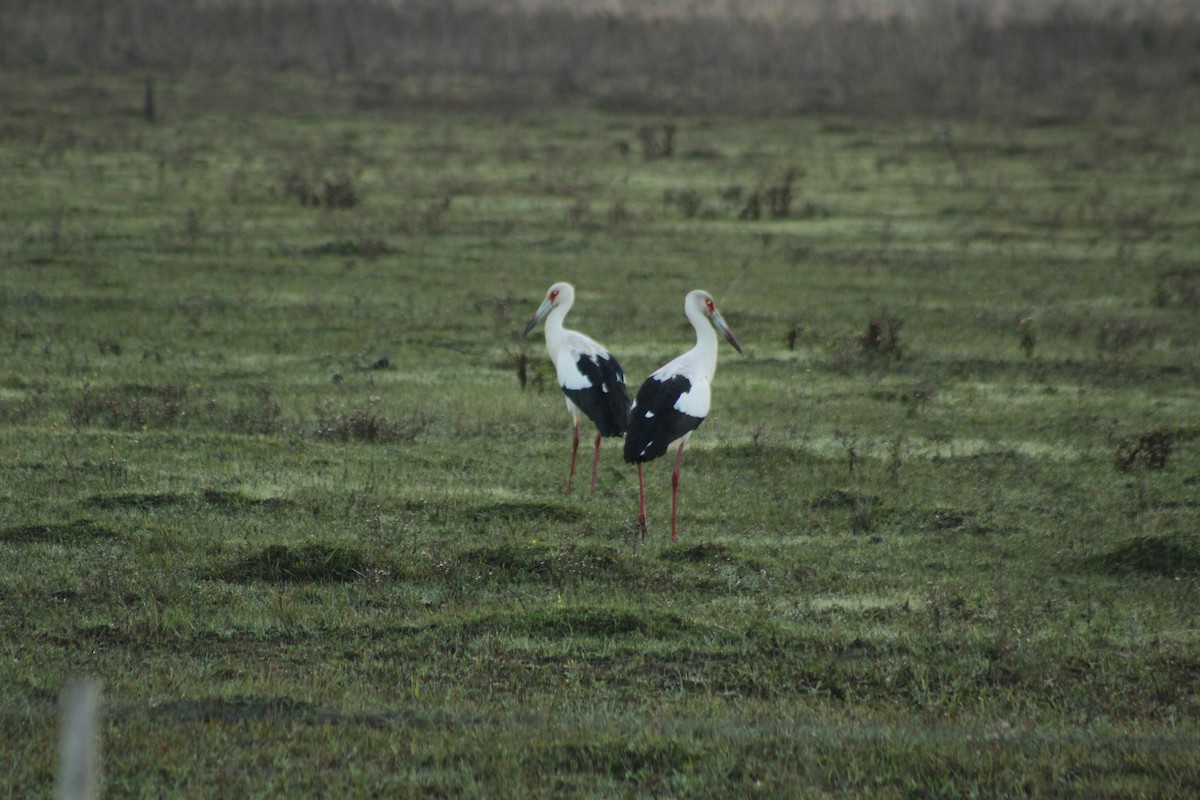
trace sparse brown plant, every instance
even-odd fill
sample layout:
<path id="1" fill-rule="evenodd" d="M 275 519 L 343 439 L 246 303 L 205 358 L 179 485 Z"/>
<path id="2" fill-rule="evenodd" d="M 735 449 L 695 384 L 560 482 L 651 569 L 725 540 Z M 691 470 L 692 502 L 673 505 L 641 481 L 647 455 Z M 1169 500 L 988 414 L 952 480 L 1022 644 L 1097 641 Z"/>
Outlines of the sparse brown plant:
<path id="1" fill-rule="evenodd" d="M 797 321 L 790 326 L 785 333 L 784 338 L 784 343 L 791 352 L 795 350 L 797 341 L 801 333 L 802 329 L 801 323 Z"/>
<path id="2" fill-rule="evenodd" d="M 905 446 L 905 435 L 899 434 L 889 443 L 888 456 L 885 466 L 889 479 L 895 484 L 899 484 L 900 480 L 900 473 L 903 461 Z"/>
<path id="3" fill-rule="evenodd" d="M 846 455 L 848 474 L 853 475 L 857 468 L 859 460 L 858 444 L 859 438 L 857 428 L 853 427 L 849 428 L 836 427 L 834 433 L 835 439 L 841 444 Z"/>
<path id="4" fill-rule="evenodd" d="M 700 210 L 703 202 L 700 194 L 697 190 L 689 188 L 681 190 L 665 190 L 663 194 L 663 201 L 664 207 L 671 206 L 677 209 L 686 220 L 696 217 Z"/>
<path id="5" fill-rule="evenodd" d="M 1037 342 L 1036 331 L 1036 327 L 1031 317 L 1024 317 L 1018 322 L 1017 329 L 1020 347 L 1022 351 L 1027 359 L 1032 359 L 1036 349 Z"/>
<path id="6" fill-rule="evenodd" d="M 1154 333 L 1150 325 L 1137 320 L 1128 319 L 1104 323 L 1097 332 L 1096 345 L 1102 355 L 1117 357 L 1126 355 L 1136 347 L 1150 340 Z"/>
<path id="7" fill-rule="evenodd" d="M 309 170 L 298 167 L 292 167 L 281 176 L 281 188 L 284 195 L 295 200 L 302 206 L 315 206 L 320 204 L 320 198 Z"/>
<path id="8" fill-rule="evenodd" d="M 352 176 L 345 172 L 323 181 L 320 197 L 320 204 L 327 209 L 351 209 L 357 207 L 361 201 L 359 191 Z"/>
<path id="9" fill-rule="evenodd" d="M 869 319 L 865 330 L 857 337 L 861 352 L 869 357 L 876 358 L 900 359 L 903 355 L 903 346 L 900 340 L 900 331 L 904 324 L 904 320 L 886 313 L 881 313 L 873 316 Z"/>
<path id="10" fill-rule="evenodd" d="M 316 424 L 314 431 L 317 438 L 341 441 L 355 441 L 371 443 L 413 443 L 429 424 L 424 414 L 413 414 L 403 418 L 393 418 L 385 415 L 378 409 L 376 399 L 371 397 L 366 404 L 348 408 L 328 400 L 315 407 Z"/>

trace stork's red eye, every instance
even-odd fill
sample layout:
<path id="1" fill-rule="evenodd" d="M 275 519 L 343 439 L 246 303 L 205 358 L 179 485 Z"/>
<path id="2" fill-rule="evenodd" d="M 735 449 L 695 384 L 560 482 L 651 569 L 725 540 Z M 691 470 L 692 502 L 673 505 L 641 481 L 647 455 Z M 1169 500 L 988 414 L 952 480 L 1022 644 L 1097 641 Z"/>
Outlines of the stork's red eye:
<path id="1" fill-rule="evenodd" d="M 552 302 L 556 299 L 559 294 L 559 290 L 554 290 L 549 293 L 548 299 Z"/>
<path id="2" fill-rule="evenodd" d="M 711 298 L 707 298 L 705 302 L 706 302 L 707 309 L 710 314 L 716 312 L 715 306 Z"/>

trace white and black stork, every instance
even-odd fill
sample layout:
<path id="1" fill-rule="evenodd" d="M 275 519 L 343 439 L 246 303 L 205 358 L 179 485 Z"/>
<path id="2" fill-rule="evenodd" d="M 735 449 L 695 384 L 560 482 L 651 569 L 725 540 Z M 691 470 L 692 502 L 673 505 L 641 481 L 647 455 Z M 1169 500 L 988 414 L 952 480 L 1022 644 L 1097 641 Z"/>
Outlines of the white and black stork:
<path id="1" fill-rule="evenodd" d="M 566 398 L 566 404 L 573 418 L 573 443 L 566 493 L 571 493 L 579 438 L 580 412 L 595 423 L 597 430 L 593 462 L 590 493 L 594 495 L 601 440 L 606 437 L 622 436 L 626 432 L 630 403 L 624 372 L 619 363 L 603 346 L 581 333 L 564 328 L 563 322 L 574 301 L 574 288 L 570 283 L 560 282 L 550 286 L 543 301 L 522 333 L 527 336 L 538 322 L 545 319 L 546 346 L 556 370 L 558 382 Z"/>
<path id="2" fill-rule="evenodd" d="M 624 448 L 624 461 L 637 464 L 639 481 L 639 524 L 643 536 L 647 530 L 643 464 L 664 454 L 672 442 L 680 440 L 672 481 L 671 537 L 676 542 L 676 511 L 680 469 L 684 447 L 693 431 L 702 423 L 710 408 L 711 384 L 716 370 L 718 341 L 714 332 L 714 326 L 739 353 L 743 353 L 742 347 L 716 308 L 712 296 L 702 290 L 693 290 L 685 296 L 684 310 L 696 333 L 696 346 L 654 372 L 640 387 L 632 406 Z"/>

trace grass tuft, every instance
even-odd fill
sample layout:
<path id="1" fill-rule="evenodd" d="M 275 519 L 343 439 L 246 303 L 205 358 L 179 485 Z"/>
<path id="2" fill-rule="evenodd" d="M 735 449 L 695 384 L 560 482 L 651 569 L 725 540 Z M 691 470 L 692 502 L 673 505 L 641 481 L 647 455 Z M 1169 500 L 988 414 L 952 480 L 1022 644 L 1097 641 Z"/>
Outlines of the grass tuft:
<path id="1" fill-rule="evenodd" d="M 882 500 L 879 496 L 858 494 L 839 489 L 833 489 L 822 493 L 813 499 L 809 505 L 814 509 L 822 510 L 841 509 L 848 509 L 855 510 L 863 508 L 882 506 Z"/>
<path id="2" fill-rule="evenodd" d="M 317 438 L 338 441 L 349 441 L 371 443 L 414 443 L 428 425 L 428 419 L 420 413 L 401 418 L 393 418 L 384 414 L 372 404 L 363 407 L 337 408 L 332 401 L 327 401 L 316 407 L 316 424 L 315 433 Z"/>
<path id="3" fill-rule="evenodd" d="M 685 562 L 698 563 L 714 561 L 727 561 L 732 560 L 733 556 L 731 549 L 724 544 L 713 542 L 703 542 L 683 547 L 666 549 L 658 556 L 662 560 L 672 562 Z"/>
<path id="4" fill-rule="evenodd" d="M 658 638 L 674 638 L 696 631 L 696 626 L 681 615 L 640 607 L 579 605 L 536 609 L 517 612 L 499 612 L 483 615 L 464 621 L 460 626 L 464 634 L 471 636 L 487 632 L 512 636 L 530 636 L 552 638 L 579 636 L 605 638 L 633 635 L 651 636 Z"/>
<path id="5" fill-rule="evenodd" d="M 217 489 L 207 488 L 200 493 L 201 500 L 206 504 L 230 510 L 244 510 L 259 507 L 274 509 L 289 507 L 295 504 L 291 501 L 285 498 L 272 497 L 268 498 L 255 498 L 240 492 L 215 490 Z"/>
<path id="6" fill-rule="evenodd" d="M 192 497 L 186 494 L 166 492 L 168 493 L 124 493 L 95 495 L 87 499 L 87 504 L 93 507 L 108 510 L 117 510 L 126 509 L 145 510 L 178 506 L 192 502 Z"/>
<path id="7" fill-rule="evenodd" d="M 1132 538 L 1106 553 L 1094 557 L 1090 560 L 1103 571 L 1114 574 L 1142 573 L 1167 577 L 1200 574 L 1200 542 L 1195 535 L 1182 534 L 1162 536 L 1140 536 Z"/>
<path id="8" fill-rule="evenodd" d="M 1175 433 L 1163 425 L 1142 435 L 1135 440 L 1123 439 L 1118 443 L 1114 463 L 1119 471 L 1126 472 L 1144 470 L 1160 470 L 1165 468 L 1176 443 Z"/>
<path id="9" fill-rule="evenodd" d="M 938 509 L 929 513 L 927 520 L 930 528 L 943 531 L 950 530 L 959 530 L 965 527 L 972 520 L 969 513 L 946 509 Z"/>
<path id="10" fill-rule="evenodd" d="M 539 521 L 546 522 L 572 522 L 580 520 L 584 514 L 576 507 L 561 502 L 536 501 L 505 501 L 475 505 L 470 508 L 470 515 L 475 518 L 500 520 L 511 522 Z"/>
<path id="11" fill-rule="evenodd" d="M 64 523 L 38 524 L 12 527 L 0 530 L 0 541 L 8 543 L 51 543 L 65 545 L 77 545 L 86 544 L 99 540 L 108 540 L 118 538 L 122 535 L 113 529 L 98 525 L 89 519 L 82 518 Z"/>
<path id="12" fill-rule="evenodd" d="M 704 753 L 698 748 L 678 741 L 657 739 L 649 734 L 643 734 L 632 740 L 624 737 L 590 737 L 576 734 L 565 741 L 551 745 L 536 756 L 546 764 L 553 765 L 556 771 L 569 775 L 598 774 L 637 784 L 652 776 L 664 776 L 676 772 L 691 772 L 701 768 Z"/>
<path id="13" fill-rule="evenodd" d="M 619 551 L 613 546 L 582 546 L 570 545 L 558 547 L 505 543 L 468 549 L 456 558 L 458 567 L 483 570 L 488 578 L 494 580 L 522 580 L 545 581 L 561 584 L 567 581 L 580 578 L 614 580 L 622 580 L 630 574 L 629 568 Z"/>
<path id="14" fill-rule="evenodd" d="M 317 583 L 354 581 L 363 575 L 368 566 L 367 560 L 359 551 L 345 546 L 311 543 L 296 547 L 281 545 L 272 545 L 251 554 L 208 576 L 232 583 L 264 582 L 269 583 Z"/>

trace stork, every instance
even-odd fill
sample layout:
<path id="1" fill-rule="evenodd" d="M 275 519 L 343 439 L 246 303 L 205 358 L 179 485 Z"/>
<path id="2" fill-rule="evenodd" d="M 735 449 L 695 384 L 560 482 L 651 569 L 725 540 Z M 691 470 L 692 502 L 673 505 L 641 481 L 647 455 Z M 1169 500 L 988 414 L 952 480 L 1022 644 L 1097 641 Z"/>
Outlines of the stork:
<path id="1" fill-rule="evenodd" d="M 692 433 L 705 419 L 710 407 L 711 385 L 716 370 L 718 345 L 714 326 L 740 354 L 744 354 L 741 345 L 718 311 L 710 294 L 694 289 L 685 296 L 684 310 L 696 333 L 696 346 L 651 374 L 638 391 L 631 409 L 624 447 L 624 461 L 637 464 L 639 483 L 639 523 L 642 535 L 647 533 L 643 464 L 664 454 L 672 442 L 680 440 L 672 480 L 671 539 L 676 542 L 676 516 L 678 488 L 683 450 Z"/>
<path id="2" fill-rule="evenodd" d="M 560 282 L 551 286 L 522 335 L 527 335 L 544 318 L 547 350 L 555 366 L 558 381 L 573 419 L 573 440 L 567 488 L 568 495 L 572 490 L 573 477 L 580 434 L 580 412 L 592 420 L 598 430 L 595 441 L 590 493 L 594 495 L 600 447 L 602 438 L 624 435 L 626 429 L 630 402 L 624 374 L 620 364 L 603 346 L 581 333 L 564 328 L 563 322 L 574 301 L 574 288 L 570 283 Z"/>

